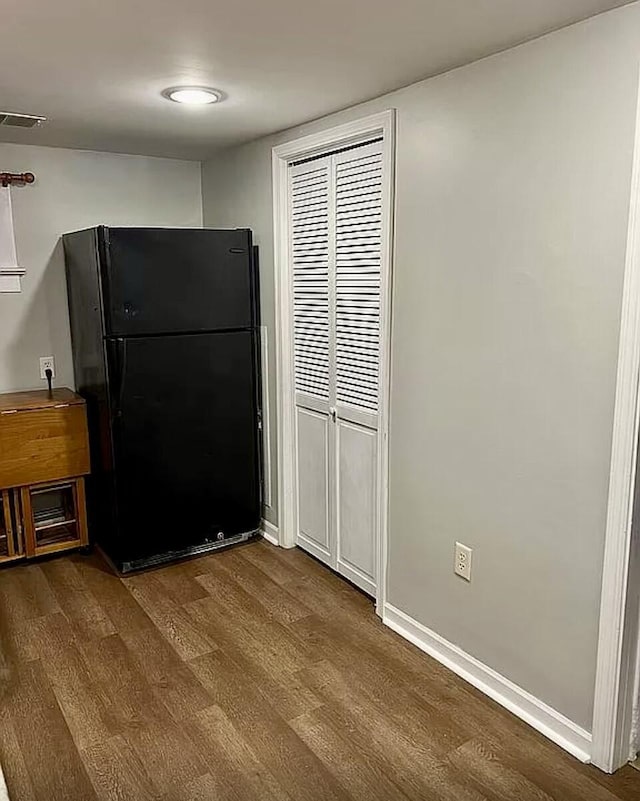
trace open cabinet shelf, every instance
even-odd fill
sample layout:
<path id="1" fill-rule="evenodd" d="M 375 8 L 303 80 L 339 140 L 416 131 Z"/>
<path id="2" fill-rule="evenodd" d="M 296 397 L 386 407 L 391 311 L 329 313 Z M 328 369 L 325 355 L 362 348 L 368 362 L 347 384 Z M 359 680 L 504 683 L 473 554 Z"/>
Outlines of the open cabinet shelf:
<path id="1" fill-rule="evenodd" d="M 0 564 L 26 558 L 82 547 L 88 544 L 83 477 L 74 480 L 0 491 Z"/>
<path id="2" fill-rule="evenodd" d="M 54 553 L 88 545 L 84 476 L 89 474 L 89 451 L 85 400 L 71 390 L 62 388 L 49 391 L 34 391 L 0 394 L 0 563 Z"/>
<path id="3" fill-rule="evenodd" d="M 85 503 L 84 478 L 56 483 L 50 483 L 0 491 L 0 564 L 84 546 L 88 544 Z"/>
<path id="4" fill-rule="evenodd" d="M 21 496 L 27 556 L 36 556 L 86 545 L 88 541 L 86 524 L 84 486 L 83 477 L 73 480 L 21 488 Z"/>

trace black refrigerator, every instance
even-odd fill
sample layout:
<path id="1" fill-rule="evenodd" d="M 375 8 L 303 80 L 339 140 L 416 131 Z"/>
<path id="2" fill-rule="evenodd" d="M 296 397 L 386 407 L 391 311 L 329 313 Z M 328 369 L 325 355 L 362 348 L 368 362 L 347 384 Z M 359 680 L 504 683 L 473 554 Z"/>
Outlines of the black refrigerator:
<path id="1" fill-rule="evenodd" d="M 99 227 L 63 235 L 76 387 L 87 402 L 93 469 L 87 488 L 90 533 L 118 569 L 123 573 L 246 540 L 259 531 L 261 514 L 261 424 L 259 318 L 257 259 L 250 230 L 117 228 Z"/>

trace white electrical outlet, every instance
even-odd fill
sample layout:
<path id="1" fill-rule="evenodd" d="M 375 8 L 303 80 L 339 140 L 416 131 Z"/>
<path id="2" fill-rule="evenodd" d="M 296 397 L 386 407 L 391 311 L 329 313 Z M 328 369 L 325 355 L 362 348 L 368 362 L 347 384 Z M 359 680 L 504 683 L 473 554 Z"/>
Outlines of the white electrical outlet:
<path id="1" fill-rule="evenodd" d="M 53 356 L 48 356 L 44 357 L 40 357 L 40 375 L 41 379 L 46 380 L 46 370 L 50 369 L 52 373 L 52 378 L 55 377 L 55 365 Z"/>
<path id="2" fill-rule="evenodd" d="M 471 581 L 472 553 L 473 553 L 472 549 L 456 541 L 455 546 L 454 569 L 455 574 L 461 577 L 467 581 Z"/>

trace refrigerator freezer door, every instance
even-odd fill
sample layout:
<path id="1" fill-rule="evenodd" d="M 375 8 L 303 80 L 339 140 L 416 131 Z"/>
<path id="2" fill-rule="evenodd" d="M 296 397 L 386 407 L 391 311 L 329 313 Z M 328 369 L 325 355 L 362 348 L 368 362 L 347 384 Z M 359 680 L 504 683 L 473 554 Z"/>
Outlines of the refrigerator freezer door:
<path id="1" fill-rule="evenodd" d="M 103 254 L 103 284 L 106 336 L 152 335 L 179 332 L 192 332 L 231 328 L 246 328 L 255 325 L 254 319 L 256 298 L 252 261 L 251 231 L 245 230 L 102 228 L 101 232 Z"/>
<path id="2" fill-rule="evenodd" d="M 221 332 L 217 333 L 126 339 L 108 342 L 112 391 L 114 455 L 118 517 L 117 536 L 108 550 L 117 565 L 179 551 L 258 529 L 260 523 L 259 456 L 254 332 Z"/>

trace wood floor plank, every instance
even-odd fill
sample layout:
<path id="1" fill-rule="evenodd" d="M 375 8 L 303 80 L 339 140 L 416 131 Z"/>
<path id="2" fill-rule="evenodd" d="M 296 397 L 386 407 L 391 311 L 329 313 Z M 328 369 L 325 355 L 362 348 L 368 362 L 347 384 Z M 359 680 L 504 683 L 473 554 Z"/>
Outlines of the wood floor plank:
<path id="1" fill-rule="evenodd" d="M 122 736 L 117 735 L 79 751 L 98 797 L 107 801 L 156 801 L 159 797 L 145 766 Z"/>
<path id="2" fill-rule="evenodd" d="M 178 795 L 165 796 L 161 801 L 247 801 L 260 798 L 253 793 L 249 795 L 242 782 L 236 783 L 231 782 L 224 774 L 224 770 L 217 770 L 213 773 L 205 774 L 178 791 Z"/>
<path id="3" fill-rule="evenodd" d="M 85 579 L 72 561 L 68 560 L 52 560 L 42 564 L 43 573 L 58 603 L 78 636 L 89 638 L 100 638 L 116 633 L 115 627 L 93 595 Z"/>
<path id="4" fill-rule="evenodd" d="M 174 792 L 180 787 L 205 773 L 206 768 L 194 752 L 194 747 L 181 723 L 173 718 L 164 703 L 155 694 L 144 673 L 139 667 L 120 635 L 114 635 L 90 644 L 85 644 L 96 680 L 110 701 L 110 711 L 118 727 L 116 733 L 121 734 L 129 747 L 146 767 L 152 782 L 154 794 L 159 796 L 168 791 Z"/>
<path id="5" fill-rule="evenodd" d="M 99 689 L 114 722 L 112 735 L 155 725 L 170 725 L 172 719 L 167 708 L 154 694 L 144 671 L 140 671 L 136 662 L 120 635 L 112 635 L 99 641 L 83 644 L 83 650 L 96 685 Z"/>
<path id="6" fill-rule="evenodd" d="M 346 617 L 351 614 L 363 614 L 371 611 L 372 603 L 370 598 L 353 587 L 317 561 L 297 549 L 291 550 L 276 548 L 262 541 L 253 544 L 253 550 L 242 551 L 242 557 L 250 561 L 269 576 L 275 583 L 280 585 L 316 614 L 322 617 L 332 618 L 336 614 Z"/>
<path id="7" fill-rule="evenodd" d="M 3 771 L 6 784 L 11 788 L 11 798 L 21 801 L 36 801 L 36 794 L 28 771 L 23 752 L 17 739 L 10 713 L 5 707 L 0 713 L 0 764 Z"/>
<path id="8" fill-rule="evenodd" d="M 37 570 L 29 570 L 23 565 L 0 570 L 0 636 L 4 657 L 5 669 L 14 672 L 18 669 L 20 663 L 35 660 L 38 656 L 31 633 L 31 623 L 44 615 L 61 611 L 59 606 L 38 566 L 30 565 L 30 569 L 36 566 Z"/>
<path id="9" fill-rule="evenodd" d="M 319 580 L 317 574 L 311 574 L 293 578 L 287 582 L 283 586 L 289 593 L 313 610 L 315 614 L 323 618 L 330 619 L 340 618 L 345 619 L 350 615 L 361 611 L 360 598 L 344 594 L 344 588 L 335 588 L 332 580 L 341 581 L 336 577 L 331 575 L 329 579 Z M 352 590 L 357 595 L 357 591 Z"/>
<path id="10" fill-rule="evenodd" d="M 241 800 L 253 798 L 269 801 L 292 801 L 291 796 L 282 789 L 267 766 L 260 761 L 253 750 L 220 708 L 215 705 L 197 714 L 192 739 L 197 742 L 201 757 L 210 767 L 210 776 L 215 779 L 217 795 L 212 797 L 227 797 Z"/>
<path id="11" fill-rule="evenodd" d="M 113 723 L 110 713 L 78 646 L 69 623 L 62 613 L 56 613 L 41 618 L 32 624 L 41 666 L 48 679 L 57 701 L 77 746 L 82 748 L 110 737 L 112 733 Z"/>
<path id="12" fill-rule="evenodd" d="M 404 794 L 380 768 L 350 748 L 344 738 L 340 737 L 332 728 L 321 721 L 313 711 L 292 721 L 291 726 L 298 735 L 323 762 L 328 770 L 332 772 L 354 801 L 407 801 L 408 796 Z"/>
<path id="13" fill-rule="evenodd" d="M 20 617 L 24 619 L 32 619 L 61 611 L 57 600 L 44 574 L 40 564 L 17 565 L 8 569 L 0 571 L 0 585 L 10 584 L 10 594 L 14 602 L 18 606 Z"/>
<path id="14" fill-rule="evenodd" d="M 320 702 L 312 692 L 300 682 L 296 672 L 308 663 L 305 653 L 299 660 L 290 662 L 288 650 L 282 651 L 277 636 L 272 636 L 273 628 L 256 632 L 259 626 L 238 625 L 238 621 L 226 614 L 220 615 L 215 599 L 207 598 L 184 606 L 191 616 L 218 644 L 223 651 L 233 654 L 234 660 L 242 674 L 251 679 L 265 697 L 270 700 L 284 719 L 289 720 L 319 706 Z"/>
<path id="15" fill-rule="evenodd" d="M 257 600 L 275 619 L 284 624 L 309 616 L 313 612 L 310 608 L 291 594 L 283 587 L 275 583 L 262 571 L 251 562 L 243 558 L 241 549 L 236 549 L 228 552 L 219 564 L 219 569 L 227 572 L 236 582 L 242 586 L 243 590 Z"/>
<path id="16" fill-rule="evenodd" d="M 210 652 L 218 646 L 195 627 L 181 605 L 168 596 L 161 582 L 156 575 L 148 573 L 123 579 L 123 583 L 182 659 L 188 660 Z"/>
<path id="17" fill-rule="evenodd" d="M 245 801 L 240 795 L 240 791 L 235 786 L 224 783 L 222 776 L 218 774 L 207 773 L 190 782 L 185 786 L 170 795 L 165 795 L 162 801 L 213 801 Z"/>
<path id="18" fill-rule="evenodd" d="M 111 621 L 117 633 L 128 631 L 136 632 L 145 627 L 154 627 L 152 621 L 119 577 L 115 575 L 111 569 L 97 553 L 88 558 L 76 555 L 71 557 L 65 557 L 71 559 L 104 612 Z"/>
<path id="19" fill-rule="evenodd" d="M 348 690 L 363 695 L 393 722 L 397 724 L 415 742 L 423 742 L 425 746 L 443 755 L 463 744 L 470 738 L 469 730 L 463 725 L 454 725 L 447 716 L 413 691 L 410 685 L 403 682 L 396 672 L 388 667 L 383 654 L 379 654 L 377 659 L 372 659 L 368 651 L 360 646 L 358 639 L 343 631 L 340 625 L 318 621 L 318 630 L 321 638 L 317 644 L 331 666 L 339 672 L 340 680 Z M 296 630 L 296 623 L 291 626 Z"/>
<path id="20" fill-rule="evenodd" d="M 429 692 L 435 693 L 439 698 L 442 693 L 456 692 L 460 686 L 470 687 L 463 680 L 384 625 L 380 619 L 374 614 L 372 602 L 350 608 L 341 603 L 338 597 L 331 600 L 334 605 L 330 614 L 316 614 L 314 619 L 295 621 L 296 631 L 304 631 L 305 626 L 316 627 L 322 632 L 322 627 L 316 618 L 320 617 L 326 631 L 332 637 L 334 632 L 339 631 L 343 640 L 353 640 L 366 655 L 369 661 L 383 663 L 401 679 L 415 687 L 424 689 L 426 698 Z M 326 590 L 316 587 L 314 592 L 320 592 L 322 596 L 328 595 Z M 358 601 L 362 601 L 362 594 L 355 591 Z"/>
<path id="21" fill-rule="evenodd" d="M 290 672 L 294 672 L 309 663 L 309 654 L 303 643 L 282 624 L 270 614 L 267 608 L 245 591 L 243 587 L 226 572 L 219 570 L 214 574 L 209 573 L 198 578 L 199 582 L 205 587 L 212 599 L 209 603 L 205 600 L 193 603 L 195 607 L 209 605 L 212 617 L 221 617 L 226 614 L 234 622 L 236 627 L 243 627 L 261 641 L 265 655 L 269 651 L 277 655 L 281 669 Z"/>
<path id="22" fill-rule="evenodd" d="M 142 727 L 128 729 L 123 736 L 147 770 L 153 789 L 156 794 L 170 797 L 179 793 L 180 789 L 190 782 L 207 773 L 207 768 L 197 752 L 186 730 L 179 724 L 170 719 L 162 723 L 156 720 Z"/>
<path id="23" fill-rule="evenodd" d="M 328 595 L 334 598 L 339 605 L 356 613 L 371 610 L 372 600 L 369 596 L 358 590 L 324 565 L 298 548 L 292 549 L 276 549 L 276 556 L 291 568 L 302 574 L 304 578 L 326 589 Z M 260 547 L 264 550 L 274 547 L 262 542 Z M 287 582 L 284 586 L 288 586 L 291 582 Z"/>
<path id="24" fill-rule="evenodd" d="M 324 765 L 279 715 L 247 678 L 243 676 L 232 659 L 222 652 L 218 651 L 191 661 L 193 668 L 214 697 L 216 705 L 220 707 L 263 764 L 267 765 L 279 785 L 296 801 L 347 801 L 349 797 Z"/>
<path id="25" fill-rule="evenodd" d="M 351 744 L 359 753 L 371 756 L 387 775 L 393 777 L 394 781 L 407 796 L 415 801 L 425 798 L 438 799 L 442 801 L 480 801 L 487 797 L 474 789 L 464 776 L 449 770 L 438 744 L 426 742 L 423 737 L 416 741 L 401 726 L 392 721 L 365 694 L 356 692 L 346 684 L 337 670 L 330 663 L 321 663 L 304 671 L 304 679 L 326 702 L 324 706 L 314 712 L 315 717 L 338 731 L 348 732 Z"/>
<path id="26" fill-rule="evenodd" d="M 512 801 L 517 798 L 521 801 L 553 801 L 552 797 L 521 774 L 505 765 L 494 752 L 486 747 L 483 743 L 472 740 L 454 750 L 449 756 L 449 760 L 453 767 L 467 775 L 475 785 L 493 801 Z"/>
<path id="27" fill-rule="evenodd" d="M 158 580 L 162 586 L 166 594 L 174 603 L 183 604 L 203 598 L 207 596 L 206 591 L 185 568 L 185 563 L 174 564 L 155 571 L 154 575 Z"/>
<path id="28" fill-rule="evenodd" d="M 496 753 L 505 766 L 519 773 L 553 798 L 565 801 L 614 801 L 616 795 L 604 785 L 596 781 L 593 775 L 596 769 L 581 764 L 534 731 L 522 730 L 518 727 L 505 727 L 499 735 L 488 733 L 484 735 L 484 744 Z"/>
<path id="29" fill-rule="evenodd" d="M 199 711 L 212 705 L 211 697 L 171 646 L 158 630 L 145 627 L 135 632 L 129 631 L 122 632 L 121 638 L 134 661 L 137 671 L 144 676 L 156 697 L 160 699 L 174 719 L 179 721 L 190 718 Z"/>
<path id="30" fill-rule="evenodd" d="M 244 547 L 238 550 L 242 559 L 251 563 L 268 577 L 275 584 L 284 585 L 297 578 L 302 579 L 305 571 L 299 570 L 289 563 L 279 558 L 279 552 L 282 550 L 269 545 L 263 541 L 252 542 L 249 547 Z"/>
<path id="31" fill-rule="evenodd" d="M 36 797 L 39 801 L 50 801 L 55 798 L 67 801 L 92 801 L 97 798 L 69 729 L 61 711 L 43 668 L 37 660 L 21 666 L 20 674 L 13 681 L 5 700 Z"/>
<path id="32" fill-rule="evenodd" d="M 623 801 L 637 801 L 640 797 L 640 789 L 638 786 L 638 773 L 640 767 L 633 767 L 633 763 L 624 767 L 612 775 L 604 774 L 594 768 L 590 769 L 591 778 L 596 782 L 600 784 L 616 796 Z M 635 765 L 640 764 L 637 758 Z"/>

